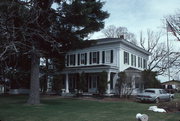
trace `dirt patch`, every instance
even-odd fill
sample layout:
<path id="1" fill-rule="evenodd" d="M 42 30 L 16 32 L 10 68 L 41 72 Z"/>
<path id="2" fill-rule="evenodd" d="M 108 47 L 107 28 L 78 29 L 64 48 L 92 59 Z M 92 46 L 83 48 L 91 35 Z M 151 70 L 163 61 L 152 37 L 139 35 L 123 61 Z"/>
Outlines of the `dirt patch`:
<path id="1" fill-rule="evenodd" d="M 93 101 L 106 102 L 133 102 L 136 100 L 134 98 L 130 98 L 128 99 L 124 98 L 110 97 L 79 97 L 74 99 L 88 100 Z"/>
<path id="2" fill-rule="evenodd" d="M 40 99 L 46 99 L 44 100 L 49 99 L 73 99 L 88 100 L 92 101 L 107 102 L 134 102 L 135 100 L 135 98 L 127 98 L 129 99 L 125 98 L 109 97 L 97 97 L 89 96 L 85 97 L 87 96 L 77 97 L 67 97 L 69 96 L 65 97 L 56 95 L 44 95 L 40 97 L 42 98 Z"/>

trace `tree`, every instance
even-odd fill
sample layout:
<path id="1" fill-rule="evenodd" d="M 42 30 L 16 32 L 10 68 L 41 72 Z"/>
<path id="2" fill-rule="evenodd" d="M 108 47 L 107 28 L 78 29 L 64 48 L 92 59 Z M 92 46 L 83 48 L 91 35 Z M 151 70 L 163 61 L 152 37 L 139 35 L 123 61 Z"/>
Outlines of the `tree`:
<path id="1" fill-rule="evenodd" d="M 83 92 L 86 88 L 86 76 L 85 72 L 82 72 L 79 76 L 79 80 L 77 86 L 78 84 L 78 93 L 79 93 Z"/>
<path id="2" fill-rule="evenodd" d="M 166 22 L 166 26 L 168 27 L 168 31 L 172 33 L 172 35 L 174 35 L 176 42 L 179 42 L 180 40 L 180 10 L 178 9 L 176 13 L 172 15 L 170 15 L 166 17 L 165 16 Z M 179 70 L 180 62 L 180 58 L 176 59 L 178 60 L 175 60 L 173 64 L 174 64 L 173 69 L 172 69 L 175 76 L 172 78 L 177 78 L 177 75 L 179 75 L 180 69 Z M 174 51 L 173 54 L 178 55 L 180 54 L 178 49 L 175 53 Z"/>
<path id="3" fill-rule="evenodd" d="M 8 49 L 12 50 L 16 53 L 20 52 L 28 54 L 31 58 L 31 89 L 28 101 L 28 104 L 40 104 L 39 95 L 39 71 L 40 57 L 48 56 L 49 58 L 50 55 L 56 57 L 55 55 L 64 53 L 71 49 L 75 49 L 77 48 L 84 47 L 83 39 L 88 36 L 88 34 L 93 32 L 98 31 L 104 27 L 104 23 L 103 20 L 108 17 L 108 13 L 101 10 L 104 3 L 100 1 L 80 0 L 68 0 L 64 1 L 58 0 L 32 0 L 28 1 L 20 0 L 10 0 L 6 1 L 1 1 L 5 11 L 1 12 L 2 19 L 1 26 L 2 30 L 1 32 L 4 48 L 1 54 L 1 57 L 4 56 Z M 53 10 L 52 5 L 55 1 L 59 7 Z M 10 36 L 7 40 L 6 33 Z M 8 43 L 8 45 L 5 44 Z"/>
<path id="4" fill-rule="evenodd" d="M 142 72 L 142 79 L 144 83 L 144 87 L 145 89 L 148 88 L 161 88 L 161 84 L 159 80 L 156 78 L 157 74 L 157 72 L 154 72 L 150 70 L 145 70 L 143 71 Z"/>
<path id="5" fill-rule="evenodd" d="M 103 33 L 105 37 L 110 38 L 122 38 L 120 37 L 124 36 L 124 38 L 128 40 L 130 42 L 136 45 L 137 43 L 136 38 L 134 34 L 130 32 L 127 31 L 129 30 L 125 27 L 117 27 L 113 25 L 111 25 L 106 28 L 102 30 L 102 34 Z"/>
<path id="6" fill-rule="evenodd" d="M 133 85 L 132 85 L 134 77 L 136 74 L 132 73 L 130 73 L 125 71 L 123 72 L 119 72 L 118 75 L 119 78 L 117 79 L 116 86 L 117 93 L 119 96 L 120 97 L 129 98 L 133 91 Z"/>
<path id="7" fill-rule="evenodd" d="M 156 71 L 157 73 L 157 75 L 161 75 L 166 74 L 167 70 L 172 67 L 176 65 L 176 63 L 175 63 L 180 57 L 180 53 L 173 52 L 173 48 L 172 50 L 171 46 L 168 53 L 167 47 L 165 43 L 160 43 L 160 40 L 162 36 L 162 32 L 156 32 L 149 30 L 147 30 L 147 38 L 143 37 L 143 33 L 141 31 L 140 36 L 140 46 L 147 51 L 151 53 L 150 59 L 149 60 L 148 67 L 147 69 L 152 71 Z M 168 55 L 170 59 L 169 58 L 169 63 L 168 60 Z"/>
<path id="8" fill-rule="evenodd" d="M 118 77 L 116 84 L 116 89 L 119 96 L 120 97 L 122 97 L 123 93 L 123 87 L 125 86 L 123 86 L 127 78 L 127 76 L 125 72 L 119 72 L 118 75 L 119 79 Z"/>
<path id="9" fill-rule="evenodd" d="M 106 91 L 108 82 L 107 77 L 107 73 L 108 72 L 104 71 L 100 73 L 98 84 L 98 92 L 101 97 Z"/>

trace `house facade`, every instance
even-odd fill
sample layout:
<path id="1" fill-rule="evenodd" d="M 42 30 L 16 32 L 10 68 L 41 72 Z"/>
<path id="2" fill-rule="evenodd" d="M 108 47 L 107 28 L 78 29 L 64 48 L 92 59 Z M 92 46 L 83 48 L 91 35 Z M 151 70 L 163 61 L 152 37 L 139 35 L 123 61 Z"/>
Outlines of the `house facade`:
<path id="1" fill-rule="evenodd" d="M 179 92 L 180 90 L 180 81 L 178 80 L 169 80 L 171 81 L 167 81 L 160 84 L 164 87 L 162 88 L 166 89 L 167 91 L 170 90 L 174 90 Z"/>
<path id="2" fill-rule="evenodd" d="M 78 86 L 78 81 L 80 77 L 80 74 L 85 73 L 86 83 L 83 85 L 87 88 L 83 91 L 90 93 L 96 93 L 97 91 L 99 75 L 101 72 L 106 71 L 108 76 L 107 77 L 108 82 L 106 94 L 115 93 L 115 86 L 118 75 L 119 72 L 124 71 L 130 69 L 141 71 L 147 68 L 148 56 L 149 58 L 150 53 L 139 47 L 129 42 L 122 38 L 106 38 L 104 39 L 100 39 L 96 40 L 96 44 L 93 45 L 87 48 L 70 51 L 66 54 L 66 63 L 65 68 L 62 72 L 64 78 L 63 79 L 64 84 L 65 92 L 68 93 L 75 90 Z M 136 74 L 135 74 L 133 78 L 134 81 L 132 82 L 134 86 L 133 88 L 136 88 L 138 81 Z"/>

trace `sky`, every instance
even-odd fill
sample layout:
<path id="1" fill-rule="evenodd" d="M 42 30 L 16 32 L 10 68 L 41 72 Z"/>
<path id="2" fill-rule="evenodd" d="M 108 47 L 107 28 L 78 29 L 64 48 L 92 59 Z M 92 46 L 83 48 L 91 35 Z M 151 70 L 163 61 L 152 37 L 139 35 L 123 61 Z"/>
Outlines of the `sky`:
<path id="1" fill-rule="evenodd" d="M 166 16 L 175 14 L 179 9 L 180 11 L 180 0 L 102 0 L 106 2 L 103 8 L 103 10 L 108 11 L 109 14 L 110 12 L 110 17 L 105 20 L 105 28 L 110 25 L 114 25 L 117 27 L 121 26 L 126 27 L 127 27 L 128 31 L 133 33 L 135 34 L 137 39 L 138 39 L 140 35 L 140 31 L 146 32 L 148 28 L 149 29 L 155 31 L 159 31 L 161 30 L 165 32 L 163 21 L 165 21 L 164 17 Z M 95 39 L 102 38 L 105 36 L 100 32 L 95 32 L 97 33 L 93 34 L 91 38 Z M 162 82 L 167 81 L 169 77 L 162 76 L 158 76 L 158 79 Z M 175 42 L 177 50 L 178 49 L 180 45 L 180 41 L 179 43 Z M 173 44 L 173 40 L 171 43 Z"/>
<path id="2" fill-rule="evenodd" d="M 158 30 L 163 28 L 163 20 L 165 16 L 175 14 L 178 9 L 180 9 L 180 0 L 102 0 L 105 1 L 105 6 L 104 4 L 103 10 L 107 11 L 110 13 L 110 17 L 109 18 L 105 20 L 105 27 L 111 25 L 127 27 L 128 30 L 136 35 L 138 38 L 140 31 L 142 31 L 146 32 L 148 28 L 149 29 L 154 30 Z M 92 38 L 96 39 L 104 37 L 102 33 L 100 32 L 96 32 L 92 37 Z"/>

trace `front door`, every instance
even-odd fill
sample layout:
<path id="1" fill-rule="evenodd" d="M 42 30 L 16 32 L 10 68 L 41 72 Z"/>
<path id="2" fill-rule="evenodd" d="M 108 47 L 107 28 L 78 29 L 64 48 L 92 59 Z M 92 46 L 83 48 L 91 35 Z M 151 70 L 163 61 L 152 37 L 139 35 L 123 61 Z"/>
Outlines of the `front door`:
<path id="1" fill-rule="evenodd" d="M 88 79 L 88 92 L 95 93 L 97 92 L 97 86 L 98 76 L 96 75 L 90 75 Z"/>

